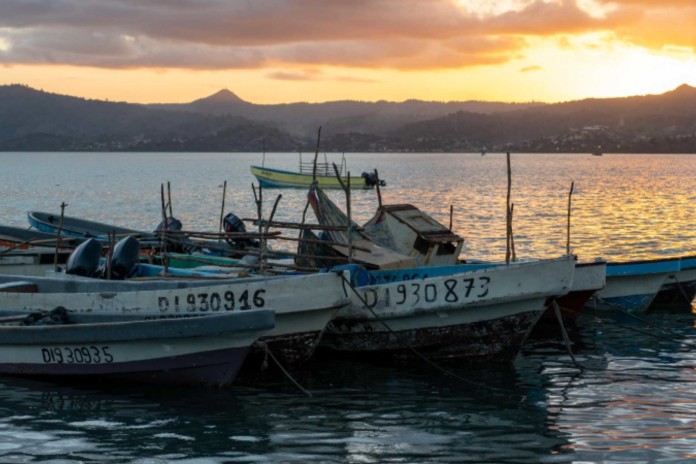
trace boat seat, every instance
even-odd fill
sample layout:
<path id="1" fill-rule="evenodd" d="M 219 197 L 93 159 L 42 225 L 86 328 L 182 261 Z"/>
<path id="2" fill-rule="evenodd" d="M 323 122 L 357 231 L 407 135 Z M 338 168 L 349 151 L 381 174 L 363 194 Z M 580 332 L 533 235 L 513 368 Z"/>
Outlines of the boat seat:
<path id="1" fill-rule="evenodd" d="M 7 292 L 30 293 L 34 293 L 38 292 L 38 286 L 34 283 L 27 281 L 13 281 L 0 284 L 0 292 Z"/>

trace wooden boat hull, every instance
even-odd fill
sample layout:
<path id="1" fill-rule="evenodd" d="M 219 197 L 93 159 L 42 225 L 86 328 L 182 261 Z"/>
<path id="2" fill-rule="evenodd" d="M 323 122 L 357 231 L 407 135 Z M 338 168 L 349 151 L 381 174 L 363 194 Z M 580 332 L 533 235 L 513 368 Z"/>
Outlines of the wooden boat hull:
<path id="1" fill-rule="evenodd" d="M 340 311 L 328 327 L 320 346 L 333 351 L 403 357 L 413 356 L 413 349 L 427 356 L 437 358 L 459 358 L 475 361 L 491 359 L 510 360 L 516 355 L 529 332 L 545 309 L 545 302 L 548 297 L 564 295 L 569 291 L 575 266 L 574 257 L 564 257 L 559 259 L 492 267 L 473 271 L 430 277 L 402 280 L 407 271 L 375 271 L 370 273 L 381 277 L 384 283 L 359 285 L 353 295 L 351 308 Z M 437 267 L 414 269 L 416 275 L 420 272 L 437 272 Z M 395 278 L 386 278 L 393 273 Z"/>
<path id="2" fill-rule="evenodd" d="M 31 311 L 50 309 L 60 306 L 78 312 L 101 314 L 132 314 L 177 317 L 200 314 L 212 314 L 255 309 L 272 309 L 276 315 L 276 326 L 259 340 L 287 355 L 280 362 L 290 364 L 301 363 L 310 358 L 327 324 L 337 311 L 350 303 L 341 276 L 335 272 L 302 276 L 241 278 L 223 279 L 149 279 L 141 281 L 112 281 L 69 277 L 57 278 L 14 276 L 0 276 L 0 287 L 3 283 L 22 282 L 34 286 L 35 292 L 0 290 L 0 309 Z M 313 343 L 297 343 L 292 337 L 311 338 Z M 299 353 L 294 347 L 303 347 Z"/>
<path id="3" fill-rule="evenodd" d="M 0 326 L 0 373 L 4 374 L 59 377 L 94 377 L 153 383 L 223 385 L 231 383 L 236 376 L 252 343 L 264 332 L 274 326 L 274 312 L 266 310 L 257 310 L 249 312 L 177 319 L 144 319 L 132 321 L 25 326 Z"/>
<path id="4" fill-rule="evenodd" d="M 111 233 L 115 233 L 120 236 L 144 234 L 143 232 L 128 228 L 68 216 L 64 216 L 61 227 L 61 218 L 59 214 L 55 214 L 35 211 L 30 211 L 27 216 L 30 225 L 39 231 L 55 235 L 60 227 L 62 236 L 73 237 L 90 237 L 94 238 L 101 237 L 107 237 Z"/>
<path id="5" fill-rule="evenodd" d="M 569 293 L 555 299 L 558 305 L 564 322 L 568 322 L 573 323 L 582 312 L 589 299 L 606 285 L 606 270 L 607 262 L 599 259 L 598 261 L 578 263 L 576 265 L 570 292 Z M 549 301 L 549 306 L 540 322 L 555 323 L 557 320 L 555 310 Z"/>
<path id="6" fill-rule="evenodd" d="M 639 313 L 647 311 L 669 274 L 679 271 L 680 267 L 679 257 L 671 259 L 608 263 L 606 283 L 605 287 L 594 294 L 585 306 L 594 310 L 621 310 L 633 313 Z"/>
<path id="7" fill-rule="evenodd" d="M 306 174 L 257 166 L 250 166 L 251 174 L 254 175 L 262 188 L 299 188 L 308 189 L 314 179 L 311 174 Z M 320 187 L 326 189 L 338 189 L 342 188 L 340 183 L 335 176 L 315 176 Z M 351 176 L 350 181 L 350 187 L 357 189 L 369 189 L 374 187 L 368 185 L 362 177 Z M 344 176 L 341 180 L 347 185 L 348 179 Z"/>
<path id="8" fill-rule="evenodd" d="M 56 256 L 55 251 L 42 248 L 40 252 L 38 248 L 23 250 L 14 250 L 7 252 L 0 252 L 0 273 L 5 274 L 28 275 L 41 276 L 55 269 L 55 262 L 59 265 L 65 264 L 69 256 L 69 252 L 63 251 L 59 251 Z"/>
<path id="9" fill-rule="evenodd" d="M 690 256 L 680 258 L 680 270 L 667 276 L 660 290 L 651 304 L 649 310 L 692 311 L 692 302 L 696 296 L 696 257 Z"/>

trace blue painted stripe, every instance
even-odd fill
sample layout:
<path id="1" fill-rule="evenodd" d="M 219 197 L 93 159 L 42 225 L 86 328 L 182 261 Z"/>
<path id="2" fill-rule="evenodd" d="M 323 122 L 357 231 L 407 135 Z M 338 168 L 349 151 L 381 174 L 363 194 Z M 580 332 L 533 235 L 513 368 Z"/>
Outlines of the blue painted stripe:
<path id="1" fill-rule="evenodd" d="M 645 261 L 628 262 L 620 263 L 607 263 L 606 276 L 617 276 L 640 275 L 674 272 L 679 271 L 681 267 L 680 263 L 680 259 L 676 258 L 676 259 Z"/>

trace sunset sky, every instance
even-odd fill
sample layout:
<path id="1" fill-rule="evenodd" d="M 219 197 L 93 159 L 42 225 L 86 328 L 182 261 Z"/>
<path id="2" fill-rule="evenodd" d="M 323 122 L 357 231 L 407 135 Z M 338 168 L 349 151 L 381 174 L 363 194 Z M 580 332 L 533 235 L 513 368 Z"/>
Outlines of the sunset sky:
<path id="1" fill-rule="evenodd" d="M 366 101 L 419 99 L 423 100 L 554 101 L 661 93 L 685 83 L 696 86 L 696 0 L 295 0 L 0 0 L 0 85 L 19 83 L 51 92 L 88 98 L 145 103 L 188 102 L 226 88 L 247 101 L 256 103 L 317 102 L 349 99 Z"/>

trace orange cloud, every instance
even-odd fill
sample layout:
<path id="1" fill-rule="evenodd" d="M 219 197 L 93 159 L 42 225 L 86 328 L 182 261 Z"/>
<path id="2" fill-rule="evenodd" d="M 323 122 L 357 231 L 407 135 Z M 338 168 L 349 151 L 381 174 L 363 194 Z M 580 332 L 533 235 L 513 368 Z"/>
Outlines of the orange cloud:
<path id="1" fill-rule="evenodd" d="M 2 0 L 0 6 L 0 64 L 60 64 L 112 68 L 251 69 L 272 65 L 297 67 L 328 65 L 345 67 L 417 70 L 500 64 L 521 56 L 528 45 L 527 38 L 612 30 L 634 43 L 658 48 L 665 45 L 694 46 L 693 26 L 696 22 L 693 0 L 667 0 L 659 3 L 647 0 L 618 0 L 599 4 L 612 5 L 602 17 L 594 16 L 571 0 L 552 2 L 533 0 L 523 7 L 498 14 L 478 15 L 455 0 L 256 0 L 247 2 L 208 0 L 109 0 L 53 0 L 49 2 L 29 2 L 25 0 Z M 308 79 L 301 74 L 286 73 L 273 78 Z M 678 28 L 668 27 L 676 13 Z"/>

